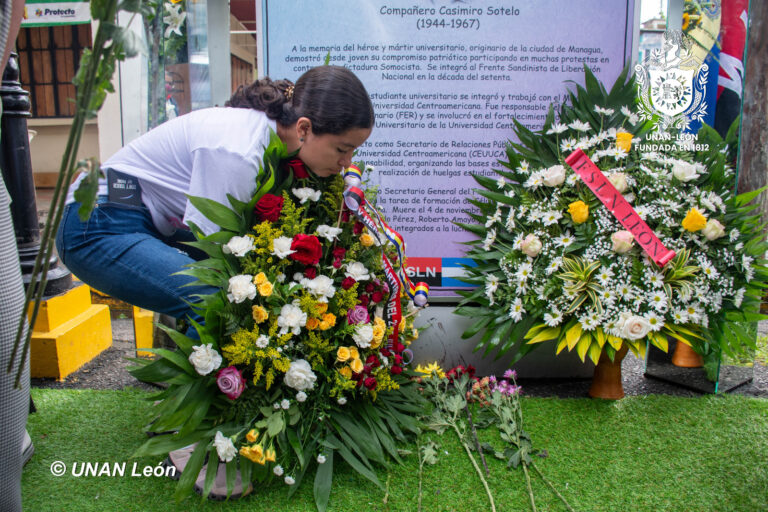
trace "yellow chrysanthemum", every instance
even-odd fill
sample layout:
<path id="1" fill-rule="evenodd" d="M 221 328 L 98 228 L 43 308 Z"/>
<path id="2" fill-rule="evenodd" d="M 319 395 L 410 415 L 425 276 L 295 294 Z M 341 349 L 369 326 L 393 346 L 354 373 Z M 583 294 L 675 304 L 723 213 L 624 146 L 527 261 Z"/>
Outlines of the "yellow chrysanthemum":
<path id="1" fill-rule="evenodd" d="M 363 371 L 364 367 L 363 362 L 358 358 L 356 358 L 351 361 L 350 366 L 353 372 L 357 373 L 361 373 Z"/>
<path id="2" fill-rule="evenodd" d="M 260 295 L 264 297 L 268 297 L 272 294 L 273 290 L 273 284 L 268 281 L 266 281 L 256 286 Z"/>
<path id="3" fill-rule="evenodd" d="M 263 322 L 268 319 L 268 313 L 265 308 L 259 305 L 252 306 L 252 315 L 255 322 L 259 324 Z"/>
<path id="4" fill-rule="evenodd" d="M 312 317 L 308 317 L 306 323 L 306 327 L 308 330 L 312 330 L 317 329 L 320 325 L 321 321 L 316 318 Z"/>
<path id="5" fill-rule="evenodd" d="M 360 242 L 362 246 L 366 247 L 370 247 L 374 245 L 375 241 L 374 237 L 368 233 L 363 233 L 360 237 Z"/>
<path id="6" fill-rule="evenodd" d="M 341 362 L 345 362 L 349 360 L 350 358 L 350 352 L 349 348 L 345 347 L 339 347 L 337 351 L 337 361 Z"/>
<path id="7" fill-rule="evenodd" d="M 265 273 L 263 272 L 259 272 L 253 279 L 253 283 L 258 286 L 259 285 L 263 283 L 268 281 L 268 279 Z"/>
<path id="8" fill-rule="evenodd" d="M 707 220 L 705 216 L 695 208 L 690 209 L 682 222 L 682 227 L 690 232 L 695 232 L 700 230 L 704 228 L 707 224 Z"/>
<path id="9" fill-rule="evenodd" d="M 315 306 L 314 308 L 317 315 L 322 315 L 327 312 L 328 307 L 328 303 L 322 303 L 318 302 Z"/>
<path id="10" fill-rule="evenodd" d="M 444 378 L 445 374 L 441 367 L 435 362 L 434 362 L 426 366 L 418 365 L 415 369 L 416 372 L 423 374 L 427 377 L 430 377 L 436 374 L 438 378 Z"/>
<path id="11" fill-rule="evenodd" d="M 340 374 L 347 379 L 351 379 L 352 374 L 352 370 L 349 366 L 345 366 L 339 370 L 339 374 Z"/>
<path id="12" fill-rule="evenodd" d="M 589 208 L 587 204 L 580 200 L 569 204 L 569 213 L 575 223 L 579 224 L 584 223 L 588 219 L 589 213 Z"/>

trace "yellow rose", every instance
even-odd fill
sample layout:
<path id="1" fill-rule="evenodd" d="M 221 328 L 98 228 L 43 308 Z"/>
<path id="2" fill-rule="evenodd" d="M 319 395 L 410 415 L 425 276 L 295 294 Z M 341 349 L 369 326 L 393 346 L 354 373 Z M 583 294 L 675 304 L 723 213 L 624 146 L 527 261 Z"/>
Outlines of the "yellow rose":
<path id="1" fill-rule="evenodd" d="M 363 233 L 360 237 L 360 242 L 362 246 L 367 247 L 371 247 L 375 242 L 374 237 L 368 233 Z"/>
<path id="2" fill-rule="evenodd" d="M 623 132 L 618 132 L 616 135 L 616 144 L 617 148 L 621 149 L 626 152 L 629 153 L 632 143 L 632 139 L 633 137 L 631 133 Z"/>
<path id="3" fill-rule="evenodd" d="M 704 228 L 707 224 L 707 220 L 705 216 L 695 208 L 690 209 L 682 222 L 682 227 L 690 232 L 695 232 L 700 230 Z"/>
<path id="4" fill-rule="evenodd" d="M 252 429 L 246 434 L 246 438 L 248 442 L 252 443 L 256 442 L 258 438 L 258 434 L 256 430 Z"/>
<path id="5" fill-rule="evenodd" d="M 339 374 L 340 374 L 347 379 L 351 379 L 352 375 L 352 371 L 349 366 L 345 366 L 339 370 Z"/>
<path id="6" fill-rule="evenodd" d="M 312 330 L 317 329 L 320 325 L 321 323 L 318 319 L 313 317 L 309 317 L 306 322 L 306 327 L 308 330 Z"/>
<path id="7" fill-rule="evenodd" d="M 589 213 L 589 208 L 587 204 L 579 200 L 569 204 L 569 212 L 574 222 L 578 224 L 584 223 L 588 219 Z"/>
<path id="8" fill-rule="evenodd" d="M 341 362 L 345 362 L 350 359 L 350 349 L 346 347 L 339 347 L 337 351 L 337 361 Z"/>
<path id="9" fill-rule="evenodd" d="M 315 306 L 315 313 L 318 315 L 322 315 L 327 312 L 328 307 L 328 303 L 320 303 L 318 302 Z"/>
<path id="10" fill-rule="evenodd" d="M 268 314 L 265 308 L 259 305 L 252 306 L 252 315 L 255 322 L 259 324 L 263 322 L 268 319 Z"/>
<path id="11" fill-rule="evenodd" d="M 353 359 L 359 359 L 359 353 L 357 347 L 353 346 L 351 346 L 349 347 L 350 357 Z"/>
<path id="12" fill-rule="evenodd" d="M 260 295 L 264 297 L 268 297 L 272 294 L 273 290 L 273 284 L 268 281 L 266 281 L 256 286 Z"/>
<path id="13" fill-rule="evenodd" d="M 373 338 L 371 342 L 371 348 L 378 348 L 384 336 L 385 332 L 385 328 L 377 324 L 373 326 Z"/>
<path id="14" fill-rule="evenodd" d="M 356 358 L 351 361 L 350 366 L 353 372 L 357 373 L 361 373 L 363 371 L 364 367 L 363 362 L 358 358 Z"/>
<path id="15" fill-rule="evenodd" d="M 263 283 L 268 281 L 267 277 L 264 272 L 261 272 L 255 276 L 253 280 L 254 284 L 258 286 L 259 285 Z"/>

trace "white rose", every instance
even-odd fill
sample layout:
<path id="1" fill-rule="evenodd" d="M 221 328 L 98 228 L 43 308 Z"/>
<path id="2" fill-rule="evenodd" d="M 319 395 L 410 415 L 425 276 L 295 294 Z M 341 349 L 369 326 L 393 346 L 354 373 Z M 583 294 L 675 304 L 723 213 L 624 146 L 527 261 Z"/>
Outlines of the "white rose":
<path id="1" fill-rule="evenodd" d="M 316 202 L 320 199 L 321 193 L 319 190 L 315 190 L 311 188 L 306 187 L 302 188 L 293 188 L 292 191 L 295 196 L 300 200 L 300 204 L 305 204 L 309 200 Z"/>
<path id="2" fill-rule="evenodd" d="M 543 182 L 546 186 L 553 187 L 561 185 L 565 180 L 565 169 L 563 165 L 555 165 L 547 169 L 542 172 L 541 175 Z"/>
<path id="3" fill-rule="evenodd" d="M 521 249 L 523 253 L 532 258 L 537 256 L 541 252 L 542 248 L 542 243 L 538 237 L 533 234 L 528 234 L 521 244 Z"/>
<path id="4" fill-rule="evenodd" d="M 193 346 L 193 352 L 189 355 L 188 359 L 195 369 L 200 375 L 207 375 L 220 366 L 222 362 L 222 356 L 214 349 L 212 344 L 201 345 Z"/>
<path id="5" fill-rule="evenodd" d="M 686 182 L 694 180 L 699 177 L 696 167 L 692 164 L 687 162 L 677 160 L 674 164 L 671 170 L 673 176 L 679 180 L 679 181 Z"/>
<path id="6" fill-rule="evenodd" d="M 225 254 L 232 254 L 238 257 L 242 257 L 254 249 L 254 242 L 252 238 L 247 236 L 233 236 L 228 243 L 224 245 L 222 249 Z"/>
<path id="7" fill-rule="evenodd" d="M 343 230 L 341 228 L 337 228 L 326 225 L 320 225 L 317 229 L 318 236 L 323 237 L 332 242 Z"/>
<path id="8" fill-rule="evenodd" d="M 279 334 L 285 334 L 290 331 L 295 335 L 299 334 L 302 327 L 306 325 L 307 315 L 298 306 L 291 304 L 287 304 L 282 307 L 277 320 L 278 326 L 281 327 Z"/>
<path id="9" fill-rule="evenodd" d="M 633 315 L 626 319 L 621 331 L 623 338 L 631 340 L 638 340 L 644 338 L 649 332 L 651 327 L 649 322 L 644 317 Z"/>
<path id="10" fill-rule="evenodd" d="M 370 277 L 368 269 L 363 264 L 359 262 L 354 261 L 346 264 L 346 269 L 345 276 L 353 278 L 356 281 L 368 280 Z"/>
<path id="11" fill-rule="evenodd" d="M 359 348 L 366 348 L 370 347 L 371 342 L 373 339 L 373 327 L 368 324 L 364 324 L 356 326 L 355 331 L 352 336 L 353 339 Z"/>
<path id="12" fill-rule="evenodd" d="M 724 226 L 720 222 L 715 219 L 709 219 L 704 227 L 701 232 L 708 240 L 712 241 L 724 236 L 725 235 Z"/>
<path id="13" fill-rule="evenodd" d="M 232 461 L 237 454 L 237 450 L 229 437 L 225 437 L 220 431 L 217 431 L 213 444 L 216 448 L 219 459 L 226 463 Z"/>
<path id="14" fill-rule="evenodd" d="M 323 275 L 319 275 L 306 283 L 306 287 L 313 296 L 317 298 L 318 302 L 327 303 L 329 299 L 333 297 L 337 289 L 333 285 L 333 279 Z"/>
<path id="15" fill-rule="evenodd" d="M 609 176 L 608 178 L 612 185 L 616 188 L 618 192 L 623 194 L 627 190 L 628 186 L 625 173 L 618 172 Z"/>
<path id="16" fill-rule="evenodd" d="M 288 237 L 283 236 L 273 239 L 273 249 L 272 253 L 282 259 L 295 252 L 294 250 L 291 250 L 292 239 Z"/>
<path id="17" fill-rule="evenodd" d="M 237 275 L 230 278 L 227 296 L 230 302 L 241 303 L 246 299 L 253 299 L 257 293 L 257 289 L 253 282 L 253 276 L 248 274 L 243 275 Z"/>
<path id="18" fill-rule="evenodd" d="M 317 377 L 312 370 L 309 362 L 303 359 L 299 359 L 291 362 L 289 368 L 284 377 L 284 384 L 299 391 L 303 391 L 313 388 Z"/>

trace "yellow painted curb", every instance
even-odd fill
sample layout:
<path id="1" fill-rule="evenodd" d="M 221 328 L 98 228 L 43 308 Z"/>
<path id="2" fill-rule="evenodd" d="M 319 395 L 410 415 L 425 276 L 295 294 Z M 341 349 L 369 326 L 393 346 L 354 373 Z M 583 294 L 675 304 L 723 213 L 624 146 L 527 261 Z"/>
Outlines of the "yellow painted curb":
<path id="1" fill-rule="evenodd" d="M 153 332 L 154 314 L 152 311 L 133 306 L 133 320 L 135 339 L 135 346 L 137 350 L 137 356 L 142 357 L 150 357 L 154 354 L 150 352 L 138 350 L 142 348 L 153 348 Z"/>
<path id="2" fill-rule="evenodd" d="M 76 284 L 73 288 L 64 293 L 47 299 L 41 304 L 32 334 L 30 363 L 31 377 L 41 377 L 63 379 L 77 370 L 113 344 L 109 307 L 104 305 L 91 305 L 90 288 L 83 284 Z"/>

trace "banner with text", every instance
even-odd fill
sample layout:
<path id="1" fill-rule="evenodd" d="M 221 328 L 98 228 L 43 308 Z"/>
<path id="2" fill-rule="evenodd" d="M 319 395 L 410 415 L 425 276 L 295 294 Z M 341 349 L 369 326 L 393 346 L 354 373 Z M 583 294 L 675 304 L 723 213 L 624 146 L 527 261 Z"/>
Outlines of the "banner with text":
<path id="1" fill-rule="evenodd" d="M 381 187 L 381 204 L 392 227 L 406 237 L 409 266 L 414 258 L 412 271 L 429 277 L 431 287 L 459 288 L 464 245 L 472 236 L 452 223 L 471 221 L 465 213 L 475 183 L 470 173 L 491 176 L 513 133 L 513 118 L 532 129 L 541 129 L 551 102 L 559 103 L 566 92 L 568 79 L 582 84 L 584 63 L 603 81 L 611 84 L 631 57 L 634 0 L 538 0 L 516 1 L 469 0 L 459 3 L 449 0 L 391 0 L 351 2 L 340 0 L 262 0 L 260 13 L 263 27 L 263 75 L 296 80 L 305 70 L 322 64 L 330 52 L 330 63 L 351 68 L 366 86 L 375 107 L 376 125 L 371 137 L 358 151 L 356 159 L 374 167 L 373 181 Z"/>
<path id="2" fill-rule="evenodd" d="M 33 0 L 25 2 L 25 8 L 21 26 L 28 27 L 32 27 L 79 24 L 90 23 L 90 3 L 86 1 Z"/>

